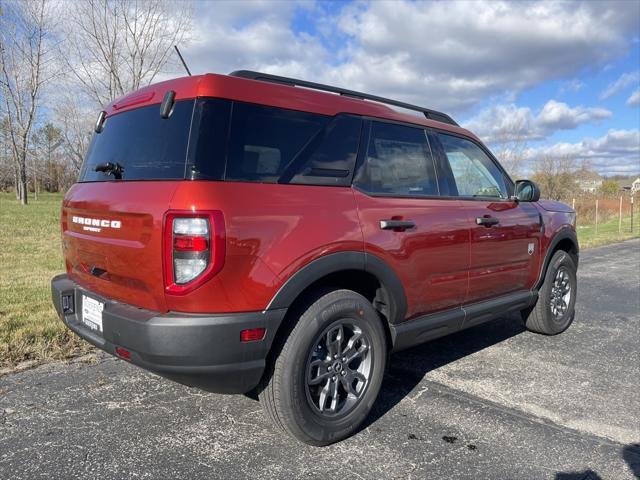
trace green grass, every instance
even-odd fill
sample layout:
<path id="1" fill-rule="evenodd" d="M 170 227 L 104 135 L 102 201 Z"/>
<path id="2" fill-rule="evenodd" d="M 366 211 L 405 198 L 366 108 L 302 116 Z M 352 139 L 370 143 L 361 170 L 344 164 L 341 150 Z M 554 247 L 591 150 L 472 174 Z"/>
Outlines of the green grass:
<path id="1" fill-rule="evenodd" d="M 578 222 L 577 230 L 580 247 L 582 249 L 587 249 L 602 245 L 623 241 L 628 239 L 640 237 L 640 212 L 633 212 L 637 214 L 634 218 L 633 232 L 631 229 L 631 217 L 623 218 L 622 227 L 619 232 L 619 219 L 615 218 L 598 224 L 597 231 L 595 225 L 580 225 Z"/>
<path id="2" fill-rule="evenodd" d="M 65 271 L 61 255 L 59 217 L 62 194 L 41 194 L 38 200 L 31 199 L 29 206 L 19 205 L 12 193 L 0 193 L 0 367 L 11 367 L 25 360 L 43 361 L 68 358 L 88 351 L 91 347 L 71 333 L 58 318 L 51 304 L 49 280 L 56 274 Z M 614 219 L 599 225 L 597 235 L 594 226 L 590 225 L 577 227 L 581 248 L 587 248 L 640 236 L 640 218 L 636 218 L 634 233 L 630 232 L 630 220 L 625 218 L 622 235 L 618 233 L 618 220 Z"/>
<path id="3" fill-rule="evenodd" d="M 18 204 L 13 193 L 0 193 L 0 367 L 11 367 L 22 361 L 29 360 L 41 361 L 66 358 L 88 351 L 90 347 L 70 332 L 58 318 L 52 306 L 50 291 L 50 281 L 53 276 L 64 271 L 61 250 L 59 218 L 62 194 L 40 194 L 37 202 L 32 196 L 28 206 Z"/>

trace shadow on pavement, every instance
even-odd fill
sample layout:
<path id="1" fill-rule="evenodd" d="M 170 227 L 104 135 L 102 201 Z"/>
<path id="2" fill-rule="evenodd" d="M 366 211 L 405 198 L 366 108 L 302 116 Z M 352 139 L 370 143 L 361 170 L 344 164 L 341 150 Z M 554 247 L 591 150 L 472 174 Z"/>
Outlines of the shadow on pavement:
<path id="1" fill-rule="evenodd" d="M 518 313 L 507 317 L 435 340 L 391 356 L 388 367 L 379 396 L 362 428 L 367 428 L 388 412 L 415 388 L 427 373 L 431 371 L 515 336 L 526 331 Z"/>
<path id="2" fill-rule="evenodd" d="M 630 444 L 624 446 L 622 450 L 622 456 L 635 478 L 640 479 L 640 444 Z M 581 472 L 557 472 L 553 480 L 603 480 L 602 477 L 592 470 L 588 469 Z"/>

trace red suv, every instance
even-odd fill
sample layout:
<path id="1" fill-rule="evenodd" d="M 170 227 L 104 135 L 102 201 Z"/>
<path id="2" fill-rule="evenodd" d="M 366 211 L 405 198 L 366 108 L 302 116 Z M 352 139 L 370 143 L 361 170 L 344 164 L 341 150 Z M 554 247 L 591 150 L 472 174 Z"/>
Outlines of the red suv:
<path id="1" fill-rule="evenodd" d="M 256 393 L 275 424 L 304 443 L 329 445 L 353 433 L 367 416 L 380 389 L 388 354 L 519 310 L 529 330 L 554 335 L 568 328 L 574 317 L 578 255 L 574 211 L 562 203 L 539 200 L 539 189 L 530 181 L 513 181 L 479 139 L 443 113 L 336 87 L 241 70 L 228 76 L 211 74 L 177 79 L 149 86 L 112 103 L 98 118 L 93 139 L 77 182 L 67 193 L 62 206 L 62 242 L 67 273 L 52 279 L 52 299 L 62 320 L 78 335 L 107 352 L 175 381 L 219 393 Z M 389 106 L 415 111 L 403 114 Z"/>

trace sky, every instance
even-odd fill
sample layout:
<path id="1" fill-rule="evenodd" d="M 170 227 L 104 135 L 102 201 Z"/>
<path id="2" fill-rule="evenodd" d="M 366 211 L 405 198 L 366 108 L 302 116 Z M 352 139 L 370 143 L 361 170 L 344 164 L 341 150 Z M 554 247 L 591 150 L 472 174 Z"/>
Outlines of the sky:
<path id="1" fill-rule="evenodd" d="M 540 155 L 567 155 L 605 175 L 640 173 L 640 0 L 571 2 L 520 2 L 480 1 L 461 2 L 371 1 L 196 1 L 194 20 L 189 41 L 181 48 L 192 73 L 228 73 L 237 69 L 250 69 L 314 81 L 385 96 L 444 111 L 482 138 L 494 150 L 515 139 L 525 150 L 530 162 Z"/>

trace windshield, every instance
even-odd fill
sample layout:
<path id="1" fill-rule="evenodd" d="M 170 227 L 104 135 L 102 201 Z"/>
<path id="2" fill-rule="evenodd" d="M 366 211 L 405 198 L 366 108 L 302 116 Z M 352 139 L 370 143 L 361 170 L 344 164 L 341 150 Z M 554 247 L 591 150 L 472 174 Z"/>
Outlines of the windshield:
<path id="1" fill-rule="evenodd" d="M 153 105 L 132 110 L 110 116 L 106 119 L 102 132 L 94 135 L 79 176 L 79 182 L 125 180 L 183 179 L 185 175 L 185 168 L 189 135 L 194 100 L 184 100 L 176 102 L 169 118 L 165 119 L 160 116 L 160 105 Z"/>

